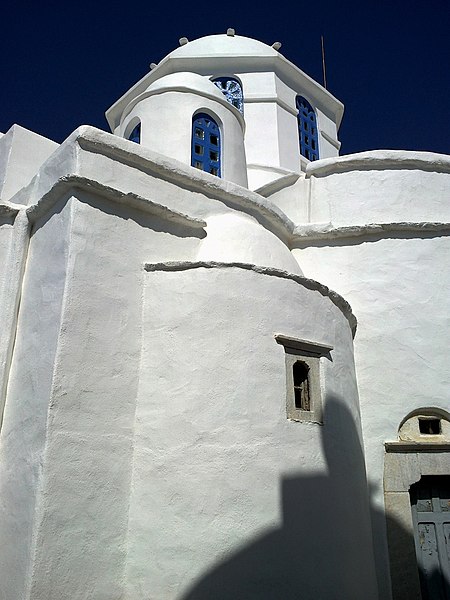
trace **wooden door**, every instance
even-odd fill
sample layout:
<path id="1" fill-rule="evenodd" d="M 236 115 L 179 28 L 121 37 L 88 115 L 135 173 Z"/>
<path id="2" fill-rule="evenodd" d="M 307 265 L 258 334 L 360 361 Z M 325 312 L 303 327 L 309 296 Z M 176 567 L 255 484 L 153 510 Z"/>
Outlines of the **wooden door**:
<path id="1" fill-rule="evenodd" d="M 411 486 L 410 492 L 417 558 L 421 583 L 422 600 L 450 600 L 450 476 L 423 476 L 419 482 Z"/>

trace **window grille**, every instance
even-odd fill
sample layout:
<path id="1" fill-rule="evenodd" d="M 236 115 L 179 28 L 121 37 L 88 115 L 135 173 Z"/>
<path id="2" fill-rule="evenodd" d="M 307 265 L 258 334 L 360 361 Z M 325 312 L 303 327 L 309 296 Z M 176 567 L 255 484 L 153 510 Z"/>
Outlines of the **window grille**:
<path id="1" fill-rule="evenodd" d="M 310 161 L 319 160 L 318 135 L 316 117 L 315 113 L 312 107 L 306 99 L 297 95 L 296 104 L 298 111 L 297 115 L 299 135 L 300 153 Z"/>
<path id="2" fill-rule="evenodd" d="M 237 79 L 229 77 L 219 77 L 212 80 L 215 85 L 220 89 L 226 98 L 228 102 L 235 106 L 243 115 L 243 92 L 242 87 L 240 83 Z"/>
<path id="3" fill-rule="evenodd" d="M 198 169 L 219 177 L 221 176 L 221 160 L 220 131 L 216 122 L 208 115 L 204 113 L 200 113 L 195 115 L 193 119 L 192 136 L 191 165 Z"/>
<path id="4" fill-rule="evenodd" d="M 138 123 L 133 129 L 127 138 L 131 141 L 135 143 L 140 144 L 141 140 L 141 123 Z"/>

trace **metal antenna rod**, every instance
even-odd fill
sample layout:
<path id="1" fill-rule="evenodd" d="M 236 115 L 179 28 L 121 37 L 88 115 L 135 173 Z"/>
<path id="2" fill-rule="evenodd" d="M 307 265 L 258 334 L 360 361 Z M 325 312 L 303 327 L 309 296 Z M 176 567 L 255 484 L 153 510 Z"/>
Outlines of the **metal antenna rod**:
<path id="1" fill-rule="evenodd" d="M 325 60 L 324 41 L 324 37 L 325 36 L 321 35 L 321 40 L 322 58 L 323 76 L 324 88 L 327 89 L 326 72 Z"/>

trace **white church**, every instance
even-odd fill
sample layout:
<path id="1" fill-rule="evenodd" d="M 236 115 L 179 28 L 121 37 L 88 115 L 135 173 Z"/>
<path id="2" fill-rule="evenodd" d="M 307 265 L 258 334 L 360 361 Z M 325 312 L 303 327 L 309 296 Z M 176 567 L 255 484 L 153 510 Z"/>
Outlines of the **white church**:
<path id="1" fill-rule="evenodd" d="M 16 125 L 0 137 L 0 599 L 5 600 L 446 600 L 450 598 L 450 156 L 424 152 L 380 150 L 340 156 L 339 128 L 344 105 L 280 53 L 280 43 L 268 44 L 228 32 L 191 41 L 185 39 L 105 113 L 112 133 L 81 125 L 61 145 Z"/>

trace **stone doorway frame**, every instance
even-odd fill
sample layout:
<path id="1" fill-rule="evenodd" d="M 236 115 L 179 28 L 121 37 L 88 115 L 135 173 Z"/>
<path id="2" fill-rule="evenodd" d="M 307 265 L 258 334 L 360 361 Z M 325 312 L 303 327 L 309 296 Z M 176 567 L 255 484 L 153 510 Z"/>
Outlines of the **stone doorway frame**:
<path id="1" fill-rule="evenodd" d="M 384 484 L 384 496 L 392 591 L 393 600 L 422 600 L 414 541 L 414 533 L 409 491 L 411 485 L 419 481 L 423 475 L 450 475 L 450 443 L 424 442 L 411 442 L 385 442 Z"/>

